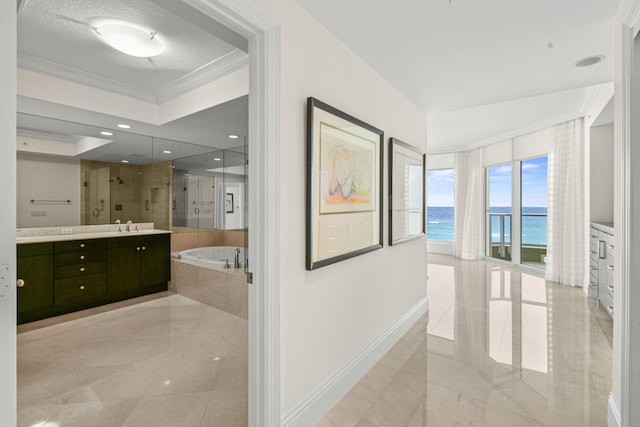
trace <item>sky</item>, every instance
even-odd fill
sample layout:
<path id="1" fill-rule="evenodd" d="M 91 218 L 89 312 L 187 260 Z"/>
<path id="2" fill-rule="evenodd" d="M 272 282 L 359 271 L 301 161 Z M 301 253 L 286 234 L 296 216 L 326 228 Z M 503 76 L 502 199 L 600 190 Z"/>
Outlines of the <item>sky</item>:
<path id="1" fill-rule="evenodd" d="M 453 169 L 444 169 L 442 170 L 429 170 L 427 176 L 427 206 L 435 206 L 454 207 L 454 178 Z"/>
<path id="2" fill-rule="evenodd" d="M 547 156 L 522 161 L 522 207 L 547 207 Z M 427 206 L 454 206 L 454 176 L 452 168 L 443 170 L 432 170 L 428 171 L 427 183 L 428 187 L 427 194 Z M 512 167 L 510 163 L 490 167 L 490 206 L 495 207 L 511 206 Z"/>

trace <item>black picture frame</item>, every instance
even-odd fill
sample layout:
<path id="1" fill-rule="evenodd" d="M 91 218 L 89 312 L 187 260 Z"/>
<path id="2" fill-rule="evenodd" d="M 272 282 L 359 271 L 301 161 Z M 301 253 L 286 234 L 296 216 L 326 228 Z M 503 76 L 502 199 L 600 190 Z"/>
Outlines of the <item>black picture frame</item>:
<path id="1" fill-rule="evenodd" d="M 389 225 L 389 245 L 391 246 L 406 242 L 426 235 L 425 199 L 426 181 L 426 154 L 413 146 L 394 138 L 389 138 L 389 169 L 388 173 L 389 177 L 388 188 L 389 196 L 388 209 Z"/>
<path id="2" fill-rule="evenodd" d="M 307 102 L 307 154 L 306 207 L 306 270 L 312 270 L 383 248 L 383 172 L 384 132 L 313 97 L 308 97 Z"/>
<path id="3" fill-rule="evenodd" d="M 232 193 L 226 193 L 225 200 L 225 212 L 228 213 L 234 213 L 234 194 Z"/>

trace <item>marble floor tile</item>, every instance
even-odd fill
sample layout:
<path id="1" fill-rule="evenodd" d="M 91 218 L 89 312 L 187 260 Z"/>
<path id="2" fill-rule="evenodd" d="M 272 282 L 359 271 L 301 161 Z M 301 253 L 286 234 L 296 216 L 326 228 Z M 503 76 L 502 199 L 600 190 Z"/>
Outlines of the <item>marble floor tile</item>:
<path id="1" fill-rule="evenodd" d="M 452 257 L 428 254 L 428 291 L 430 302 L 429 312 L 413 327 L 317 425 L 321 427 L 383 426 L 406 427 L 484 426 L 488 427 L 537 426 L 606 426 L 607 400 L 611 387 L 612 322 L 608 315 L 579 289 L 566 287 L 510 267 L 485 261 L 463 261 Z"/>
<path id="2" fill-rule="evenodd" d="M 113 305 L 111 310 L 92 311 L 88 314 L 78 313 L 64 321 L 51 320 L 24 328 L 18 332 L 18 425 L 26 427 L 95 426 L 107 427 L 134 426 L 246 426 L 248 385 L 247 320 L 179 295 L 164 293 L 161 298 L 142 299 L 136 304 Z"/>

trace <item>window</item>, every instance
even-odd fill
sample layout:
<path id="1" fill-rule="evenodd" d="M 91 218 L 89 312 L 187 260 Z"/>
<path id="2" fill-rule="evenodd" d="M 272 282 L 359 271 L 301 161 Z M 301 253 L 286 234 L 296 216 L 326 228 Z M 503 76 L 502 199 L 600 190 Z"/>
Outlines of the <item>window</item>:
<path id="1" fill-rule="evenodd" d="M 547 194 L 548 182 L 547 178 L 548 166 L 548 157 L 544 156 L 521 161 L 521 263 L 537 267 L 542 267 L 546 264 L 547 242 Z"/>
<path id="2" fill-rule="evenodd" d="M 489 182 L 488 190 L 489 196 L 489 225 L 490 247 L 489 256 L 499 259 L 511 261 L 512 250 L 511 243 L 512 213 L 512 163 L 505 163 L 488 168 Z"/>
<path id="3" fill-rule="evenodd" d="M 454 241 L 454 169 L 441 169 L 427 171 L 427 236 L 428 240 L 449 241 Z"/>
<path id="4" fill-rule="evenodd" d="M 487 256 L 543 269 L 546 263 L 547 239 L 547 155 L 534 158 L 491 166 L 487 167 L 488 185 L 488 242 Z"/>

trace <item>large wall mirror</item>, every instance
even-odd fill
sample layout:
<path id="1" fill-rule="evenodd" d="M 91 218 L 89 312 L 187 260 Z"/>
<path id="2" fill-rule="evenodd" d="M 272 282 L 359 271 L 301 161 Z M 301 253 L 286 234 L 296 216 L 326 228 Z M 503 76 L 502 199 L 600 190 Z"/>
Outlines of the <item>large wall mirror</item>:
<path id="1" fill-rule="evenodd" d="M 42 108 L 33 113 L 19 112 L 17 119 L 17 228 L 74 226 L 81 225 L 110 224 L 117 222 L 153 222 L 156 228 L 169 229 L 180 227 L 203 229 L 232 230 L 246 228 L 246 135 L 248 102 L 245 96 L 160 126 L 137 124 L 128 129 L 119 128 L 114 121 L 113 126 L 95 126 L 96 119 L 88 112 L 82 111 L 75 115 L 79 120 L 90 118 L 90 124 L 43 115 Z M 216 134 L 216 122 L 225 121 L 227 130 L 229 120 L 237 122 L 237 135 Z"/>

